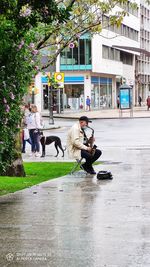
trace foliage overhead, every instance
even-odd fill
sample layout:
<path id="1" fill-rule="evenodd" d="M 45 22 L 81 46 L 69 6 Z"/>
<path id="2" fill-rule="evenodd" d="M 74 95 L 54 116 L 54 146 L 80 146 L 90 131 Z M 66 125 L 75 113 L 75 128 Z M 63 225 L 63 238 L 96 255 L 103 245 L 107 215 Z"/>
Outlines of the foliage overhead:
<path id="1" fill-rule="evenodd" d="M 120 25 L 123 18 L 127 13 L 121 8 L 115 12 L 113 11 L 116 5 L 124 5 L 129 1 L 125 0 L 102 1 L 98 0 L 23 0 L 0 0 L 0 60 L 1 64 L 0 71 L 0 120 L 1 124 L 0 133 L 0 175 L 6 172 L 7 168 L 18 155 L 15 149 L 16 135 L 19 131 L 21 118 L 21 106 L 24 96 L 31 81 L 40 70 L 55 62 L 57 56 L 69 43 L 74 41 L 87 31 L 93 34 L 101 32 L 102 28 L 106 26 L 102 22 L 103 15 L 109 16 L 112 24 Z M 46 66 L 40 66 L 40 58 L 44 49 L 46 50 L 49 60 Z"/>

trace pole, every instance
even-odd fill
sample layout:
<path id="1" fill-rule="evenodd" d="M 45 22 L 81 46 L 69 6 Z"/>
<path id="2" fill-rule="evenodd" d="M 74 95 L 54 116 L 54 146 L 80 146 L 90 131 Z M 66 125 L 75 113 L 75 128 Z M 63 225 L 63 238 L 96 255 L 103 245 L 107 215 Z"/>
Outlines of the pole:
<path id="1" fill-rule="evenodd" d="M 33 105 L 34 103 L 34 90 L 32 90 L 32 101 L 31 101 Z"/>
<path id="2" fill-rule="evenodd" d="M 49 87 L 48 85 L 49 97 L 49 124 L 54 124 L 53 111 L 53 98 L 52 89 L 52 85 L 50 85 Z"/>
<path id="3" fill-rule="evenodd" d="M 61 106 L 60 99 L 60 89 L 58 87 L 57 92 L 57 113 L 60 114 L 61 113 L 60 104 Z"/>

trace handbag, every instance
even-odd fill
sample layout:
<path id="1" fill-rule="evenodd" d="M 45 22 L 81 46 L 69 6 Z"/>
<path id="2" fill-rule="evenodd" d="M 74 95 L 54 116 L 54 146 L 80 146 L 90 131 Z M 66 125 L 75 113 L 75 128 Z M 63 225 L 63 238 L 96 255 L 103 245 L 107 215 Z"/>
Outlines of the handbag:
<path id="1" fill-rule="evenodd" d="M 107 179 L 112 180 L 113 178 L 112 173 L 109 171 L 99 171 L 97 174 L 97 179 L 100 180 L 109 180 Z"/>
<path id="2" fill-rule="evenodd" d="M 39 129 L 35 129 L 34 132 L 35 133 L 36 133 L 40 134 L 40 130 Z"/>

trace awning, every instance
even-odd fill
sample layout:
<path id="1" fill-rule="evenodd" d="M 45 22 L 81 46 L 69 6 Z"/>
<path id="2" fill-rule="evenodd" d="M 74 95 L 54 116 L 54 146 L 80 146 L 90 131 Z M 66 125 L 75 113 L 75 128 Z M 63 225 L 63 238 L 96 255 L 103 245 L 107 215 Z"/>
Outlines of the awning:
<path id="1" fill-rule="evenodd" d="M 121 46 L 115 46 L 115 45 L 111 47 L 125 50 L 136 52 L 139 53 L 144 54 L 149 57 L 150 57 L 150 52 L 144 49 L 135 47 Z"/>

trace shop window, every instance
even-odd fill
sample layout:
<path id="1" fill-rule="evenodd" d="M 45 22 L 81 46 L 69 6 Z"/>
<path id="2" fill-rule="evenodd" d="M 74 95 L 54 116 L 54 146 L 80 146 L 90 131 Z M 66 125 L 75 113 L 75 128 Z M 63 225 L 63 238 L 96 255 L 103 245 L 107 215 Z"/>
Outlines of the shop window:
<path id="1" fill-rule="evenodd" d="M 65 84 L 64 92 L 65 96 L 64 100 L 65 98 L 64 104 L 65 108 L 68 108 L 78 110 L 83 108 L 84 106 L 84 85 L 80 84 Z"/>
<path id="2" fill-rule="evenodd" d="M 101 107 L 105 107 L 110 108 L 112 105 L 112 79 L 106 78 L 102 78 L 104 77 L 100 78 L 100 105 Z"/>

